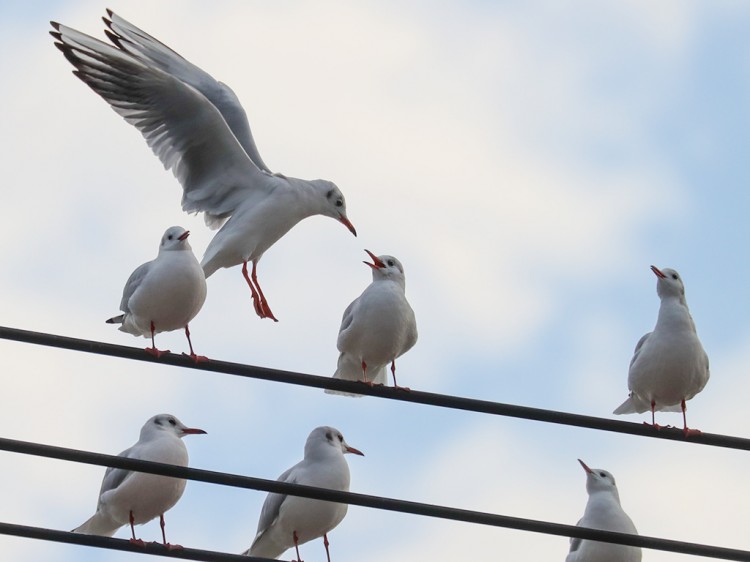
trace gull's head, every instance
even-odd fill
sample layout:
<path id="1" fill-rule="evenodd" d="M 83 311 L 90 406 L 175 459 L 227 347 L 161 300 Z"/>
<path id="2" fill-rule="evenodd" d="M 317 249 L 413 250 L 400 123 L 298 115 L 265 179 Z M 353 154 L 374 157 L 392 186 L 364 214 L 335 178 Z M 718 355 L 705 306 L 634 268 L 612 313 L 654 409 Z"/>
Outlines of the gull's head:
<path id="1" fill-rule="evenodd" d="M 151 436 L 160 435 L 164 432 L 175 436 L 182 439 L 185 435 L 198 434 L 207 434 L 204 430 L 185 426 L 178 418 L 170 414 L 158 414 L 149 419 L 143 427 L 141 431 L 141 441 Z"/>
<path id="2" fill-rule="evenodd" d="M 660 269 L 652 265 L 651 269 L 657 277 L 657 293 L 660 298 L 671 296 L 675 296 L 683 300 L 685 296 L 685 288 L 681 277 L 675 269 L 668 268 Z"/>
<path id="3" fill-rule="evenodd" d="M 342 223 L 354 236 L 358 236 L 356 230 L 348 218 L 346 212 L 346 202 L 343 194 L 335 184 L 326 180 L 315 180 L 311 182 L 315 187 L 321 191 L 325 198 L 321 214 L 335 219 Z"/>
<path id="4" fill-rule="evenodd" d="M 598 492 L 606 491 L 614 494 L 619 500 L 619 496 L 614 476 L 608 471 L 601 469 L 593 469 L 587 466 L 582 460 L 578 459 L 586 474 L 587 479 L 586 484 L 586 488 L 589 495 Z"/>
<path id="5" fill-rule="evenodd" d="M 161 239 L 159 251 L 192 250 L 190 245 L 187 239 L 190 233 L 190 232 L 179 226 L 173 226 L 166 230 Z"/>
<path id="6" fill-rule="evenodd" d="M 389 279 L 398 281 L 405 285 L 405 278 L 403 266 L 399 260 L 393 256 L 387 255 L 377 256 L 365 248 L 365 252 L 372 258 L 372 263 L 366 261 L 362 261 L 373 270 L 373 280 L 382 279 Z"/>
<path id="7" fill-rule="evenodd" d="M 341 432 L 334 428 L 329 426 L 322 426 L 313 430 L 308 437 L 305 446 L 304 458 L 317 458 L 335 456 L 341 455 L 349 453 L 364 456 L 362 452 L 357 449 L 352 447 L 347 444 Z"/>

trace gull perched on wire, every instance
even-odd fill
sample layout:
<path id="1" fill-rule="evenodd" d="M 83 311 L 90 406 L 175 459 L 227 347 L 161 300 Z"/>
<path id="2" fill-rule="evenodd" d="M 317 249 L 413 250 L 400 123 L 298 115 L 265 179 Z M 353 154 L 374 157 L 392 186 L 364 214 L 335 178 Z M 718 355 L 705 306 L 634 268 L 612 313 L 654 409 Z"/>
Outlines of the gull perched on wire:
<path id="1" fill-rule="evenodd" d="M 349 505 L 269 492 L 261 510 L 256 536 L 251 546 L 243 555 L 272 558 L 277 558 L 291 547 L 295 548 L 298 562 L 302 562 L 299 552 L 299 545 L 323 536 L 328 562 L 330 562 L 329 543 L 327 534 L 342 521 L 348 510 Z M 339 431 L 333 427 L 322 426 L 313 430 L 307 439 L 302 460 L 279 476 L 278 481 L 342 491 L 349 491 L 350 473 L 344 454 L 350 453 L 363 456 L 362 452 L 348 445 Z"/>
<path id="2" fill-rule="evenodd" d="M 586 474 L 586 488 L 589 496 L 583 517 L 578 521 L 577 526 L 589 528 L 638 535 L 637 531 L 631 519 L 624 511 L 621 506 L 618 490 L 613 475 L 606 470 L 589 468 L 584 462 L 578 459 Z M 641 549 L 637 547 L 576 538 L 572 538 L 570 542 L 570 550 L 565 562 L 640 562 L 642 557 Z"/>
<path id="3" fill-rule="evenodd" d="M 667 268 L 661 270 L 651 265 L 652 270 L 657 277 L 657 293 L 661 300 L 656 326 L 653 331 L 644 335 L 637 344 L 630 365 L 628 380 L 629 397 L 612 413 L 616 414 L 641 413 L 651 410 L 654 428 L 661 428 L 655 422 L 655 411 L 682 411 L 684 424 L 683 431 L 687 436 L 701 431 L 688 428 L 686 418 L 686 403 L 703 389 L 709 380 L 709 360 L 697 335 L 695 324 L 689 311 L 685 296 L 685 288 L 681 277 L 675 270 Z"/>
<path id="4" fill-rule="evenodd" d="M 179 545 L 171 545 L 166 541 L 164 514 L 178 502 L 184 492 L 186 481 L 182 479 L 109 467 L 106 471 L 100 490 L 96 513 L 84 523 L 72 531 L 76 533 L 111 536 L 122 526 L 130 524 L 132 536 L 131 543 L 144 544 L 135 536 L 134 525 L 143 525 L 159 516 L 164 546 L 179 549 Z M 142 428 L 138 442 L 118 455 L 122 457 L 170 464 L 184 467 L 188 466 L 188 456 L 186 448 L 181 438 L 191 434 L 206 434 L 204 430 L 187 427 L 174 416 L 167 414 L 159 414 L 149 419 Z"/>
<path id="5" fill-rule="evenodd" d="M 302 219 L 316 215 L 324 215 L 340 221 L 356 236 L 356 231 L 347 216 L 344 196 L 335 184 L 326 180 L 304 180 L 271 173 L 256 149 L 245 112 L 233 91 L 156 39 L 110 11 L 104 20 L 111 45 L 55 22 L 51 22 L 56 45 L 76 69 L 73 73 L 109 103 L 114 110 L 138 129 L 166 168 L 171 169 L 183 188 L 182 207 L 185 212 L 203 212 L 206 223 L 211 229 L 223 226 L 210 242 L 201 263 L 207 279 L 218 269 L 242 265 L 242 273 L 251 291 L 255 311 L 260 317 L 276 320 L 260 287 L 257 277 L 257 265 L 263 254 Z M 248 262 L 252 264 L 252 274 L 248 274 Z"/>
<path id="6" fill-rule="evenodd" d="M 140 266 L 131 274 L 125 285 L 120 307 L 124 314 L 105 320 L 109 324 L 120 324 L 119 330 L 138 336 L 151 337 L 152 347 L 145 350 L 157 357 L 166 352 L 156 349 L 154 338 L 156 333 L 184 328 L 190 350 L 190 357 L 197 361 L 207 359 L 194 353 L 188 325 L 199 312 L 204 304 L 207 290 L 205 276 L 187 240 L 190 232 L 179 226 L 173 226 L 166 230 L 161 239 L 158 255 L 155 259 Z"/>
<path id="7" fill-rule="evenodd" d="M 414 346 L 418 337 L 415 315 L 405 296 L 405 281 L 404 268 L 399 260 L 389 255 L 375 256 L 372 252 L 365 250 L 374 263 L 363 262 L 372 269 L 372 282 L 347 308 L 343 315 L 337 342 L 340 353 L 334 378 L 357 380 L 370 384 L 385 384 L 387 380 L 386 367 L 390 363 L 395 387 L 399 388 L 395 373 L 395 360 Z M 327 390 L 330 394 L 341 392 Z"/>

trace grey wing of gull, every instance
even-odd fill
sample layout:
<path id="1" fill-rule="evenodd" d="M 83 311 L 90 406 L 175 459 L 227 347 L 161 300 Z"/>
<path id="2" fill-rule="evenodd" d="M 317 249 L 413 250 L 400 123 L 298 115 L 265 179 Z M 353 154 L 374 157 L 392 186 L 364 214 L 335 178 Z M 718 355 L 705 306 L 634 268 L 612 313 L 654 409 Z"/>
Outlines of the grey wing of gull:
<path id="1" fill-rule="evenodd" d="M 631 368 L 638 356 L 643 345 L 652 332 L 650 332 L 643 335 L 640 339 L 636 345 L 633 356 L 630 363 Z"/>
<path id="2" fill-rule="evenodd" d="M 143 264 L 137 268 L 132 272 L 125 285 L 120 305 L 120 309 L 122 312 L 129 313 L 130 311 L 128 304 L 130 299 L 150 270 L 154 261 L 150 261 Z"/>
<path id="3" fill-rule="evenodd" d="M 359 298 L 357 298 L 348 305 L 343 314 L 341 324 L 337 341 L 337 347 L 339 351 L 344 351 L 341 349 L 342 345 L 342 340 L 345 336 L 346 332 L 351 325 L 353 321 L 354 317 L 353 311 L 358 302 Z"/>
<path id="4" fill-rule="evenodd" d="M 570 545 L 569 554 L 574 552 L 578 550 L 582 542 L 582 539 L 574 537 L 570 537 Z M 577 526 L 581 526 L 581 523 L 583 519 L 582 519 L 578 521 Z"/>
<path id="5" fill-rule="evenodd" d="M 272 525 L 279 515 L 280 508 L 287 496 L 286 494 L 269 493 L 262 507 L 258 524 L 255 541 Z M 296 479 L 294 472 L 298 465 L 295 465 L 280 475 L 276 480 L 280 482 L 295 483 Z"/>
<path id="6" fill-rule="evenodd" d="M 192 86 L 205 96 L 219 111 L 247 154 L 260 170 L 272 173 L 263 161 L 255 144 L 246 114 L 237 97 L 230 87 L 216 80 L 212 76 L 177 53 L 150 35 L 111 11 L 107 10 L 110 19 L 104 18 L 105 23 L 109 29 L 105 31 L 110 40 L 121 49 L 144 61 L 149 65 L 154 66 Z"/>
<path id="7" fill-rule="evenodd" d="M 115 489 L 123 483 L 127 478 L 133 474 L 133 471 L 111 467 L 107 467 L 100 490 L 100 496 L 106 492 Z M 131 454 L 136 447 L 135 445 L 118 454 L 118 456 L 123 457 L 130 458 Z"/>
<path id="8" fill-rule="evenodd" d="M 115 111 L 138 129 L 167 169 L 171 169 L 183 188 L 182 209 L 187 212 L 204 212 L 206 223 L 215 229 L 245 201 L 264 198 L 278 183 L 265 181 L 270 177 L 253 163 L 216 107 L 194 87 L 142 61 L 122 50 L 53 21 L 55 44 L 76 68 L 74 74 L 108 102 Z"/>

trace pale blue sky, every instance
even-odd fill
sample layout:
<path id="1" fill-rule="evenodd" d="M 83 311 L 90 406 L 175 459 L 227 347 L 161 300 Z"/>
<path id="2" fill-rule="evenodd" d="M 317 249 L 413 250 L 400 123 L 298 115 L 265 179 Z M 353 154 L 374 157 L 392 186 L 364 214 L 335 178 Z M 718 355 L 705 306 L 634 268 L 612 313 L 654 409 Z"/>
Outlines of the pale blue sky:
<path id="1" fill-rule="evenodd" d="M 214 358 L 325 375 L 335 371 L 337 330 L 344 307 L 370 283 L 362 249 L 398 256 L 406 268 L 407 294 L 417 314 L 421 340 L 398 364 L 399 381 L 414 388 L 607 417 L 626 396 L 627 366 L 636 342 L 655 323 L 658 301 L 650 265 L 676 268 L 685 279 L 688 300 L 713 370 L 706 389 L 689 403 L 689 423 L 708 432 L 748 436 L 746 402 L 750 364 L 747 283 L 750 86 L 750 5 L 744 2 L 442 2 L 288 2 L 60 2 L 0 4 L 3 123 L 0 152 L 5 197 L 0 232 L 2 324 L 129 345 L 146 345 L 102 322 L 117 311 L 122 286 L 134 267 L 153 257 L 164 228 L 179 223 L 192 231 L 191 244 L 200 258 L 212 233 L 179 208 L 180 190 L 137 133 L 76 78 L 47 33 L 51 18 L 101 38 L 106 6 L 155 36 L 235 90 L 247 109 L 259 149 L 269 167 L 294 177 L 333 179 L 345 194 L 358 239 L 334 222 L 316 217 L 300 224 L 265 255 L 258 272 L 279 324 L 256 319 L 238 269 L 220 271 L 209 280 L 209 300 L 191 327 L 196 351 Z M 145 419 L 165 410 L 210 434 L 186 439 L 193 466 L 273 478 L 299 459 L 306 436 L 315 425 L 334 424 L 367 457 L 350 459 L 352 490 L 572 524 L 585 506 L 584 476 L 576 457 L 616 475 L 623 505 L 642 534 L 750 549 L 745 525 L 747 454 L 376 400 L 349 400 L 317 391 L 0 342 L 5 367 L 0 423 L 5 436 L 115 454 L 133 443 Z M 567 540 L 353 508 L 331 537 L 334 560 L 469 559 L 490 556 L 516 561 L 565 560 Z M 0 521 L 70 529 L 92 514 L 102 469 L 2 453 Z M 170 537 L 188 546 L 240 553 L 252 540 L 264 494 L 190 483 L 181 502 L 166 516 Z M 116 562 L 135 559 L 128 555 L 0 536 L 8 560 Z M 687 556 L 645 551 L 644 562 L 672 562 Z M 321 560 L 325 552 L 318 541 L 301 551 L 307 561 Z M 156 341 L 182 352 L 185 338 L 176 332 Z M 158 537 L 158 524 L 139 529 L 146 541 Z M 679 414 L 661 414 L 662 422 L 678 424 Z"/>

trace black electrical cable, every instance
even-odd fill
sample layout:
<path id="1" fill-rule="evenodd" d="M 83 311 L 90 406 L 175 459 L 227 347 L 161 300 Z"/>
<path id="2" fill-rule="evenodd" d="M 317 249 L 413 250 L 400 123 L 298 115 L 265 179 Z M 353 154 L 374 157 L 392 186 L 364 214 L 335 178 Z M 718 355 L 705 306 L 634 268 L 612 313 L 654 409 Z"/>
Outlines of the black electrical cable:
<path id="1" fill-rule="evenodd" d="M 338 491 L 276 481 L 145 461 L 29 442 L 0 438 L 0 450 L 77 462 L 139 471 L 234 487 L 286 494 L 417 515 L 561 536 L 602 541 L 719 559 L 750 562 L 750 551 L 746 551 L 644 536 L 597 530 L 562 524 L 388 498 L 377 496 Z"/>
<path id="2" fill-rule="evenodd" d="M 187 356 L 169 353 L 158 359 L 147 353 L 142 349 L 0 326 L 0 339 L 4 339 L 154 363 L 305 386 L 343 391 L 420 404 L 545 422 L 593 429 L 742 450 L 750 450 L 750 439 L 707 433 L 685 437 L 679 428 L 664 428 L 657 430 L 648 425 L 570 413 L 412 390 L 407 391 L 385 386 L 368 386 L 357 382 L 222 361 L 211 359 L 206 362 L 196 363 Z"/>
<path id="3" fill-rule="evenodd" d="M 0 534 L 91 547 L 168 557 L 179 559 L 206 562 L 273 562 L 273 559 L 243 556 L 242 555 L 188 548 L 167 549 L 160 543 L 152 542 L 141 545 L 133 544 L 128 540 L 92 535 L 87 535 L 57 530 L 0 522 Z"/>

